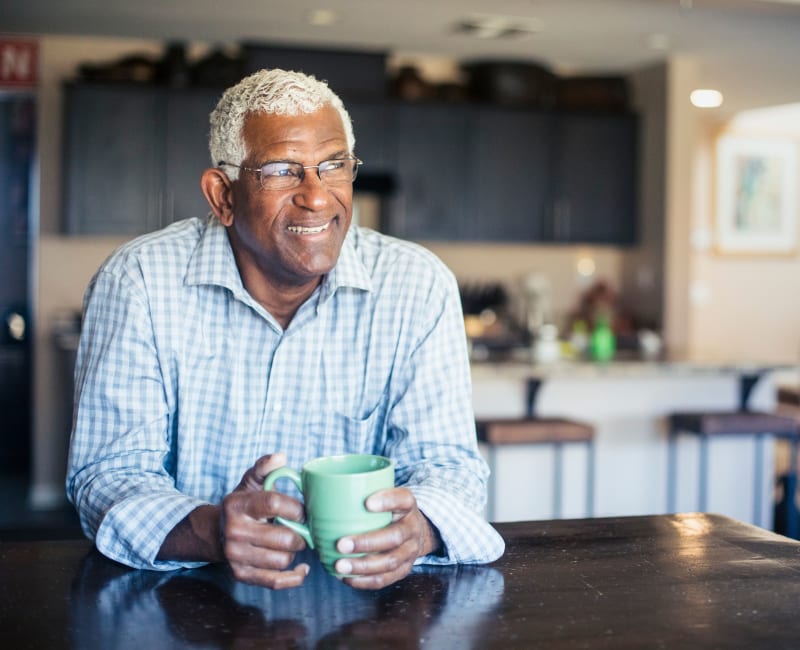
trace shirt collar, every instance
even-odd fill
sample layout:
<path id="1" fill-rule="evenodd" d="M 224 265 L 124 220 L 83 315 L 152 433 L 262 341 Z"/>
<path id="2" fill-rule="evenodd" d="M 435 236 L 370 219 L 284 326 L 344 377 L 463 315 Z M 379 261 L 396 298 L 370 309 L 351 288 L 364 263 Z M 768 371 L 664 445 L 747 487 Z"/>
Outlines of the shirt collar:
<path id="1" fill-rule="evenodd" d="M 225 227 L 212 215 L 206 222 L 199 242 L 190 260 L 186 277 L 186 284 L 191 285 L 209 284 L 222 286 L 231 290 L 234 295 L 241 298 L 246 292 L 242 283 Z M 327 301 L 341 286 L 367 291 L 372 291 L 372 280 L 357 251 L 359 237 L 358 228 L 354 226 L 349 229 L 343 244 L 337 264 L 324 280 L 321 289 L 320 302 Z"/>
<path id="2" fill-rule="evenodd" d="M 343 243 L 337 263 L 333 270 L 326 277 L 321 288 L 320 304 L 330 298 L 339 288 L 346 287 L 366 291 L 372 291 L 373 287 L 371 278 L 368 271 L 358 253 L 359 231 L 356 226 L 351 226 Z"/>
<path id="3" fill-rule="evenodd" d="M 238 297 L 245 291 L 235 260 L 225 227 L 214 216 L 209 216 L 203 228 L 199 242 L 193 253 L 189 262 L 185 281 L 187 285 L 202 285 L 206 284 L 223 286 L 229 289 Z"/>

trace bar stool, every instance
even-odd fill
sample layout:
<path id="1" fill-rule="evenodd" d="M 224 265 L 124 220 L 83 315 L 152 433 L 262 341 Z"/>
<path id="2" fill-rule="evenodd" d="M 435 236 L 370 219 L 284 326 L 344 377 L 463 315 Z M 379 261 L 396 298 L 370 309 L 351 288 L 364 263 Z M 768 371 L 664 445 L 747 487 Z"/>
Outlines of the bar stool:
<path id="1" fill-rule="evenodd" d="M 586 472 L 587 476 L 586 499 L 586 512 L 589 517 L 593 516 L 594 504 L 593 494 L 594 480 L 594 440 L 595 428 L 587 423 L 559 417 L 536 417 L 535 412 L 535 399 L 541 382 L 536 379 L 529 379 L 527 387 L 527 415 L 519 418 L 500 418 L 476 420 L 478 440 L 487 444 L 489 452 L 488 462 L 491 472 L 488 515 L 490 520 L 494 520 L 496 513 L 497 486 L 496 453 L 498 445 L 515 444 L 552 445 L 554 450 L 553 493 L 553 518 L 561 518 L 563 507 L 562 481 L 563 475 L 563 456 L 564 444 L 585 444 L 587 451 Z"/>
<path id="2" fill-rule="evenodd" d="M 676 443 L 679 435 L 685 433 L 699 436 L 700 445 L 698 499 L 698 510 L 706 512 L 708 504 L 708 476 L 709 442 L 714 436 L 755 435 L 756 451 L 754 461 L 754 522 L 761 522 L 761 491 L 763 480 L 764 441 L 767 436 L 788 439 L 792 446 L 792 458 L 796 458 L 799 430 L 797 421 L 792 418 L 765 412 L 748 410 L 747 405 L 752 389 L 761 375 L 749 375 L 742 376 L 739 409 L 734 411 L 696 411 L 671 413 L 668 417 L 668 431 L 667 512 L 675 512 L 677 499 L 677 454 Z M 785 514 L 786 536 L 798 538 L 797 510 L 793 499 L 789 499 Z M 795 476 L 796 468 L 791 467 L 789 479 Z"/>
<path id="3" fill-rule="evenodd" d="M 586 423 L 560 418 L 531 418 L 524 417 L 476 421 L 478 439 L 489 446 L 489 464 L 491 472 L 491 482 L 489 512 L 490 521 L 496 517 L 497 476 L 496 467 L 496 446 L 507 444 L 548 444 L 554 446 L 553 499 L 553 518 L 561 518 L 563 497 L 561 486 L 563 474 L 563 448 L 565 444 L 584 443 L 587 447 L 587 465 L 586 513 L 590 518 L 593 514 L 594 452 L 593 447 L 594 427 Z"/>

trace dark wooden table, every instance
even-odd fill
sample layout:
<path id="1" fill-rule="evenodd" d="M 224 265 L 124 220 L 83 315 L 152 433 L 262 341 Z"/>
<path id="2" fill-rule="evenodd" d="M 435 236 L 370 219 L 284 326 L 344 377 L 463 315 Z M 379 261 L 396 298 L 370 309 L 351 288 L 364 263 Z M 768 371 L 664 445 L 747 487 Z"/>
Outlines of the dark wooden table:
<path id="1" fill-rule="evenodd" d="M 0 646 L 14 650 L 48 648 L 156 650 L 162 648 L 459 648 L 744 648 L 800 648 L 800 543 L 724 517 L 701 514 L 512 523 L 496 526 L 508 542 L 506 556 L 491 566 L 423 567 L 399 583 L 378 592 L 356 591 L 328 576 L 316 562 L 303 588 L 278 592 L 236 583 L 222 566 L 167 573 L 129 570 L 103 558 L 84 540 L 0 542 Z"/>

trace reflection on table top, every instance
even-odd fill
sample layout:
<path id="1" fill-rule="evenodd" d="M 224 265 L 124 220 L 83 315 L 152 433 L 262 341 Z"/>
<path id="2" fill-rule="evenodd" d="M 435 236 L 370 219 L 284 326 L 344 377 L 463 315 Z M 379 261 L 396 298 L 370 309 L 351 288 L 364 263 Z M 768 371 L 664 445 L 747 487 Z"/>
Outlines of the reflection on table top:
<path id="1" fill-rule="evenodd" d="M 238 583 L 221 566 L 167 573 L 128 570 L 101 557 L 86 541 L 0 542 L 0 624 L 4 647 L 118 649 L 275 647 L 280 648 L 614 648 L 675 647 L 796 648 L 800 639 L 800 543 L 718 515 L 685 514 L 638 517 L 529 522 L 496 525 L 507 541 L 507 554 L 491 566 L 419 567 L 402 582 L 377 592 L 356 591 L 328 576 L 312 558 L 312 573 L 302 588 L 277 592 Z"/>

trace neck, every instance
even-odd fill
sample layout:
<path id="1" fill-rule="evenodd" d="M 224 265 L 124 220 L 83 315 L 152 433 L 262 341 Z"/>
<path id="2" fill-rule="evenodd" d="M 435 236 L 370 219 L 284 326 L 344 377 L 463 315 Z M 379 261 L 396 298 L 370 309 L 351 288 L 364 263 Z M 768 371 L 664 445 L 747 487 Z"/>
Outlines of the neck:
<path id="1" fill-rule="evenodd" d="M 282 283 L 266 275 L 259 270 L 248 266 L 239 265 L 239 270 L 244 286 L 248 293 L 274 317 L 285 331 L 299 308 L 312 294 L 323 278 L 317 277 L 301 285 Z"/>

